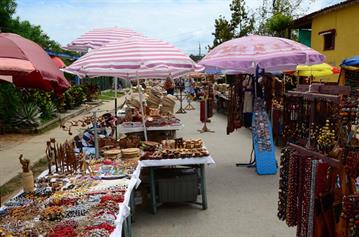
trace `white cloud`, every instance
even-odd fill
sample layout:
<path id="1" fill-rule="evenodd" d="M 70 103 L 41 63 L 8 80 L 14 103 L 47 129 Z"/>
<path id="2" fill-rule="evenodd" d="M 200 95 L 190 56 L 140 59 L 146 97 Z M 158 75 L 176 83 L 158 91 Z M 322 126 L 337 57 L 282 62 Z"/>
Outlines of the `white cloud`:
<path id="1" fill-rule="evenodd" d="M 211 34 L 214 29 L 214 21 L 219 15 L 223 15 L 227 17 L 230 15 L 229 6 L 231 0 L 134 0 L 49 0 L 45 1 L 27 0 L 18 0 L 17 15 L 24 19 L 29 20 L 31 23 L 41 25 L 44 31 L 53 39 L 64 45 L 91 29 L 98 27 L 109 27 L 114 26 L 130 28 L 147 36 L 157 38 L 171 42 L 189 54 L 197 52 L 199 41 L 203 47 L 211 43 L 213 39 Z M 261 0 L 246 1 L 250 8 L 255 9 L 261 2 Z"/>

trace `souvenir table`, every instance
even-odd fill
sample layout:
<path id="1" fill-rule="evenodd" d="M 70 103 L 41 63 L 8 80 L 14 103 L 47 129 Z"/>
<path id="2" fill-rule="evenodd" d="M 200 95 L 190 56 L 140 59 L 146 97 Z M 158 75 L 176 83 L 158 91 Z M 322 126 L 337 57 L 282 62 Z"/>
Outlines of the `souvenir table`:
<path id="1" fill-rule="evenodd" d="M 181 166 L 188 167 L 196 169 L 198 176 L 200 180 L 200 190 L 202 202 L 201 203 L 195 202 L 195 204 L 201 205 L 203 210 L 207 209 L 206 183 L 205 170 L 205 165 L 214 165 L 215 162 L 206 149 L 202 144 L 202 140 L 199 139 L 195 140 L 189 140 L 190 144 L 192 141 L 199 142 L 197 146 L 190 146 L 194 149 L 187 149 L 182 147 L 188 147 L 187 145 L 183 146 L 179 149 L 173 148 L 166 150 L 167 149 L 162 150 L 162 155 L 156 156 L 157 151 L 151 156 L 144 158 L 145 155 L 141 157 L 140 164 L 141 168 L 149 168 L 151 198 L 152 210 L 153 214 L 157 213 L 157 208 L 159 205 L 156 198 L 156 170 L 161 168 L 168 167 L 175 168 L 173 167 Z M 167 152 L 166 156 L 163 154 Z"/>
<path id="2" fill-rule="evenodd" d="M 188 166 L 196 168 L 201 181 L 201 187 L 202 203 L 198 203 L 206 210 L 207 204 L 205 184 L 205 164 L 215 164 L 205 147 L 201 139 L 183 140 L 185 139 L 166 140 L 162 143 L 147 141 L 143 142 L 140 149 L 140 144 L 131 138 L 126 138 L 128 142 L 121 141 L 113 149 L 108 145 L 103 147 L 104 158 L 94 159 L 84 153 L 77 154 L 72 143 L 67 141 L 63 144 L 57 144 L 54 138 L 48 141 L 46 150 L 47 158 L 53 164 L 36 179 L 35 185 L 30 185 L 31 191 L 22 192 L 7 202 L 0 209 L 0 236 L 47 236 L 51 237 L 64 236 L 68 237 L 75 236 L 123 236 L 127 237 L 132 236 L 131 225 L 135 206 L 134 199 L 134 191 L 140 183 L 140 173 L 142 168 L 150 167 L 151 187 L 151 194 L 155 193 L 155 168 L 166 166 Z M 29 160 L 21 160 L 21 155 L 20 161 L 25 172 L 29 172 Z M 152 194 L 153 211 L 156 211 L 157 203 Z M 130 149 L 131 144 L 137 147 Z M 23 167 L 26 163 L 27 171 Z M 140 161 L 137 159 L 143 154 Z M 121 151 L 117 147 L 122 147 Z"/>
<path id="3" fill-rule="evenodd" d="M 75 236 L 121 236 L 123 232 L 126 237 L 131 235 L 131 212 L 134 206 L 133 197 L 133 191 L 140 183 L 139 177 L 141 169 L 137 162 L 137 166 L 131 173 L 128 173 L 120 179 L 113 176 L 103 174 L 100 170 L 94 170 L 97 176 L 85 175 L 73 175 L 55 174 L 55 167 L 51 167 L 51 175 L 47 169 L 37 178 L 35 192 L 27 193 L 21 192 L 7 202 L 0 209 L 0 234 L 6 236 Z"/>

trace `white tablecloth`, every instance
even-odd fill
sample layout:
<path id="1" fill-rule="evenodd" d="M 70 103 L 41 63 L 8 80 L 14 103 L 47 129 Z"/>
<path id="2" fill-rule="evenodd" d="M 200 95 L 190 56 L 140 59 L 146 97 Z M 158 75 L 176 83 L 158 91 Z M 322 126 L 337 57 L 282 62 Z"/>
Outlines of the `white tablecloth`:
<path id="1" fill-rule="evenodd" d="M 117 214 L 116 221 L 116 227 L 115 229 L 110 236 L 111 237 L 121 237 L 122 235 L 122 231 L 123 223 L 125 220 L 130 214 L 130 204 L 131 194 L 134 188 L 138 189 L 137 188 L 141 182 L 139 176 L 140 178 L 141 167 L 139 163 L 131 178 L 127 189 L 125 193 L 124 199 L 123 203 L 119 204 L 119 213 Z"/>
<path id="2" fill-rule="evenodd" d="M 178 159 L 171 159 L 151 160 L 144 160 L 140 161 L 141 168 L 142 167 L 147 167 L 166 166 L 185 165 L 189 165 L 204 164 L 213 165 L 216 163 L 215 162 L 211 156 L 206 156 L 208 157 L 202 157 Z"/>
<path id="3" fill-rule="evenodd" d="M 180 125 L 167 126 L 151 127 L 146 127 L 147 131 L 164 131 L 179 130 L 185 127 L 184 126 L 183 124 Z M 144 130 L 143 126 L 125 127 L 121 125 L 119 125 L 118 128 L 120 133 L 126 133 L 143 132 Z"/>

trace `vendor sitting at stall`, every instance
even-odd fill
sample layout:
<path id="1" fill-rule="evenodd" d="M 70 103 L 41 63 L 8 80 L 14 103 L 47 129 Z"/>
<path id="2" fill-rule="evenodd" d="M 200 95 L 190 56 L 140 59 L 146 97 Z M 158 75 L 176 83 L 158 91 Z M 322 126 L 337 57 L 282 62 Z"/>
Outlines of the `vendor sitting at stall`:
<path id="1" fill-rule="evenodd" d="M 93 130 L 89 128 L 88 130 L 87 128 L 83 134 L 82 139 L 82 143 L 83 147 L 93 147 L 94 145 L 94 134 Z"/>
<path id="2" fill-rule="evenodd" d="M 99 137 L 102 137 L 113 136 L 115 129 L 116 118 L 109 113 L 107 113 L 102 115 L 103 119 L 104 117 L 104 122 L 100 123 L 102 124 L 97 124 L 97 133 Z M 81 140 L 83 148 L 84 147 L 91 147 L 95 146 L 95 138 L 94 127 L 89 127 L 91 128 L 86 129 L 82 136 L 82 140 Z M 106 128 L 107 127 L 111 127 L 111 133 L 109 134 L 107 133 Z"/>
<path id="3" fill-rule="evenodd" d="M 115 133 L 116 128 L 117 118 L 110 113 L 106 113 L 101 116 L 104 118 L 103 124 L 102 122 L 101 127 L 105 129 L 108 128 L 112 129 L 111 130 L 111 131 L 108 135 L 107 132 L 107 131 L 105 131 L 106 134 L 103 134 L 109 137 L 113 137 L 113 136 Z"/>

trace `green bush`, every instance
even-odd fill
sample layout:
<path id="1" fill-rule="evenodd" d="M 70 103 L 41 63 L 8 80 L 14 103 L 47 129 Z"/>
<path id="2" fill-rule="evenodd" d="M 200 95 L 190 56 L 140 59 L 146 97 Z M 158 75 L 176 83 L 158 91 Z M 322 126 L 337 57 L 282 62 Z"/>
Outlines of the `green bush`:
<path id="1" fill-rule="evenodd" d="M 86 98 L 87 101 L 91 101 L 99 97 L 100 91 L 98 86 L 94 84 L 84 83 L 85 84 L 81 84 L 81 88 L 82 88 L 85 94 Z"/>
<path id="2" fill-rule="evenodd" d="M 49 119 L 55 116 L 55 114 L 57 110 L 56 103 L 57 105 L 57 96 L 52 92 L 45 92 L 40 90 L 34 89 L 23 89 L 22 92 L 23 101 L 27 103 L 32 103 L 36 104 L 39 108 L 41 113 L 41 118 L 45 119 Z"/>
<path id="3" fill-rule="evenodd" d="M 10 123 L 11 119 L 14 115 L 17 109 L 20 105 L 22 103 L 20 94 L 19 92 L 14 85 L 10 84 L 0 84 L 0 120 L 4 121 L 5 126 L 9 121 Z"/>
<path id="4" fill-rule="evenodd" d="M 12 119 L 12 123 L 14 127 L 21 128 L 32 128 L 36 127 L 40 124 L 41 120 L 40 119 L 41 113 L 38 106 L 34 103 L 29 102 L 31 103 L 25 103 L 20 106 L 16 111 L 15 114 Z"/>
<path id="5" fill-rule="evenodd" d="M 81 86 L 74 85 L 76 86 L 73 86 L 64 93 L 64 107 L 67 109 L 72 109 L 81 105 L 84 101 L 86 97 L 86 96 Z"/>

